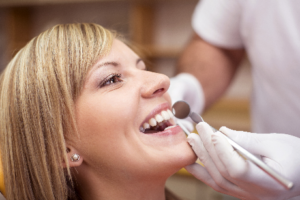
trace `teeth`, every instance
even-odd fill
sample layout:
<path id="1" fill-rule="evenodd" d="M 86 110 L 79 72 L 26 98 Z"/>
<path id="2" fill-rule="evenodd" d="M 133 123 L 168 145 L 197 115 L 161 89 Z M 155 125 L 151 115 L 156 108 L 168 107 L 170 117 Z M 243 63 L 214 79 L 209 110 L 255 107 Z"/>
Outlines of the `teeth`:
<path id="1" fill-rule="evenodd" d="M 177 125 L 174 125 L 172 126 L 167 127 L 163 130 L 167 130 L 167 129 L 175 127 Z"/>
<path id="2" fill-rule="evenodd" d="M 149 129 L 150 127 L 151 126 L 147 123 L 144 123 L 143 126 L 144 129 Z"/>
<path id="3" fill-rule="evenodd" d="M 155 117 L 150 119 L 148 123 L 146 122 L 144 123 L 142 127 L 140 127 L 140 131 L 143 132 L 147 129 L 150 129 L 152 127 L 158 126 L 163 124 L 160 122 L 166 121 L 173 117 L 174 117 L 174 116 L 170 110 L 169 109 L 165 111 L 163 111 L 159 114 L 156 114 Z M 165 129 L 165 130 L 169 128 L 174 127 L 172 126 Z"/>
<path id="4" fill-rule="evenodd" d="M 152 117 L 149 121 L 149 124 L 152 126 L 156 126 L 157 125 L 157 121 L 153 118 Z"/>
<path id="5" fill-rule="evenodd" d="M 170 118 L 170 116 L 167 111 L 162 111 L 161 114 L 164 119 L 165 120 L 169 120 Z"/>
<path id="6" fill-rule="evenodd" d="M 158 113 L 155 117 L 156 121 L 159 123 L 163 121 L 165 119 L 159 114 Z"/>
<path id="7" fill-rule="evenodd" d="M 143 132 L 145 132 L 145 129 L 142 127 L 140 127 L 140 131 Z"/>
<path id="8" fill-rule="evenodd" d="M 170 117 L 170 118 L 174 117 L 173 113 L 168 109 L 167 111 Z"/>

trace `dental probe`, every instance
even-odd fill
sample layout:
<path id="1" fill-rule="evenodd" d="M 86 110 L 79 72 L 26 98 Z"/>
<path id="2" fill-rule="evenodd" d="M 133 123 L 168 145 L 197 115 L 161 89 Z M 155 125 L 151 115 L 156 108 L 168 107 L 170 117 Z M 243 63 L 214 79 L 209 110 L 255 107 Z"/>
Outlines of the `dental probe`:
<path id="1" fill-rule="evenodd" d="M 222 132 L 215 129 L 215 128 L 211 127 L 214 132 L 219 132 L 223 134 L 221 135 L 227 139 L 227 140 L 239 154 L 243 156 L 249 160 L 269 175 L 283 186 L 285 187 L 285 189 L 289 190 L 293 187 L 293 183 L 282 176 L 277 172 L 263 162 L 251 153 L 239 145 L 227 136 Z M 188 115 L 195 123 L 204 122 L 204 121 L 200 115 L 194 112 L 190 112 L 190 107 L 188 103 L 184 101 L 177 101 L 173 106 L 173 112 L 174 116 L 180 119 L 186 118 Z M 177 124 L 181 127 L 182 125 Z"/>

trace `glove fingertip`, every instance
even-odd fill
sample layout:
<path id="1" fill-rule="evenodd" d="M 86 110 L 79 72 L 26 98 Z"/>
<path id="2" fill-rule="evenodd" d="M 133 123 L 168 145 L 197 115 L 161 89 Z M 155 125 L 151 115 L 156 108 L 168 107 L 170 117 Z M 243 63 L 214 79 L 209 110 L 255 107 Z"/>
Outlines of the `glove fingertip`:
<path id="1" fill-rule="evenodd" d="M 205 168 L 206 167 L 204 167 L 197 163 L 195 163 L 185 167 L 186 170 L 196 178 L 203 181 L 204 182 L 209 179 L 211 179 L 211 177 Z"/>
<path id="2" fill-rule="evenodd" d="M 222 128 L 221 126 L 219 130 L 222 131 L 227 132 L 225 131 L 232 130 L 226 127 L 227 126 L 222 126 Z"/>
<path id="3" fill-rule="evenodd" d="M 189 173 L 194 174 L 196 174 L 194 173 L 200 169 L 198 168 L 204 168 L 204 167 L 197 163 L 193 163 L 193 164 L 186 166 L 185 167 L 185 168 Z"/>
<path id="4" fill-rule="evenodd" d="M 192 140 L 200 140 L 200 139 L 199 135 L 195 133 L 192 133 L 188 135 L 187 139 Z"/>
<path id="5" fill-rule="evenodd" d="M 204 122 L 201 122 L 197 124 L 196 127 L 197 130 L 199 134 L 204 133 L 208 133 L 212 134 L 213 132 L 212 128 L 211 127 L 208 123 Z"/>
<path id="6" fill-rule="evenodd" d="M 221 132 L 226 135 L 230 137 L 233 137 L 236 131 L 228 128 L 226 126 L 222 126 L 219 130 Z"/>
<path id="7" fill-rule="evenodd" d="M 199 142 L 200 140 L 200 138 L 198 134 L 192 133 L 187 137 L 187 139 L 188 143 L 193 147 L 195 143 Z"/>

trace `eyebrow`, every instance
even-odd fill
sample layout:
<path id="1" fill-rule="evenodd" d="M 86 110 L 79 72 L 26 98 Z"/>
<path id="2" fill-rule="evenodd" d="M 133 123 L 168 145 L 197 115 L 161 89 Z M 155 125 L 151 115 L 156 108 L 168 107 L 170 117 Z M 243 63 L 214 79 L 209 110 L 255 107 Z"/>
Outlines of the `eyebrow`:
<path id="1" fill-rule="evenodd" d="M 107 62 L 97 65 L 97 69 L 98 68 L 109 65 L 116 66 L 120 65 L 119 64 L 118 62 L 110 61 L 112 62 Z"/>
<path id="2" fill-rule="evenodd" d="M 97 68 L 101 68 L 100 67 L 109 65 L 118 66 L 120 63 L 112 61 L 108 62 L 107 62 L 97 65 Z M 138 58 L 136 62 L 136 64 L 137 64 L 142 61 L 144 61 L 140 58 Z"/>
<path id="3" fill-rule="evenodd" d="M 120 65 L 120 64 L 119 62 L 111 61 L 107 61 L 109 62 L 105 62 L 97 65 L 97 63 L 95 67 L 97 69 L 99 69 L 99 68 L 104 66 L 108 66 L 110 65 L 116 67 Z M 136 61 L 136 65 L 137 64 L 142 61 L 144 61 L 140 58 L 139 57 Z M 91 75 L 90 73 L 88 76 L 87 74 L 86 80 L 88 80 Z M 96 70 L 95 69 L 93 70 L 92 71 Z"/>

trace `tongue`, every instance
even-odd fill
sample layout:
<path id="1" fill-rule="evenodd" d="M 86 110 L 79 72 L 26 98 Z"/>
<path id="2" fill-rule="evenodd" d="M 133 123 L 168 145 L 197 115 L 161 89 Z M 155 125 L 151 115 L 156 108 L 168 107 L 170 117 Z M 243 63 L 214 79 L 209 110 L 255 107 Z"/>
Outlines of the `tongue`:
<path id="1" fill-rule="evenodd" d="M 165 124 L 163 124 L 157 127 L 153 127 L 155 128 L 152 127 L 151 129 L 146 129 L 144 133 L 148 134 L 160 132 L 165 130 L 165 128 L 169 125 Z"/>
<path id="2" fill-rule="evenodd" d="M 147 129 L 147 131 L 146 129 L 144 133 L 146 134 L 157 133 L 159 131 L 155 130 Z"/>

